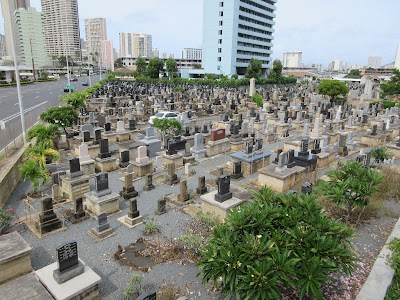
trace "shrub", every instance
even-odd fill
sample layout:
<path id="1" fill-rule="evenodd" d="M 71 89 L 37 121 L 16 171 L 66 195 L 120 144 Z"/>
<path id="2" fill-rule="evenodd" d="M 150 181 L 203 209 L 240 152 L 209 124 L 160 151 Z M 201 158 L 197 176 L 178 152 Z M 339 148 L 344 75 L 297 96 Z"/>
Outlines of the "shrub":
<path id="1" fill-rule="evenodd" d="M 0 208 L 0 228 L 4 227 L 5 226 L 9 226 L 11 222 L 15 215 L 15 211 L 14 208 L 11 207 L 7 209 Z"/>
<path id="2" fill-rule="evenodd" d="M 150 218 L 152 219 L 147 219 L 146 222 L 145 229 L 145 233 L 146 235 L 150 235 L 155 234 L 159 232 L 158 226 L 155 223 L 155 222 L 154 218 Z"/>
<path id="3" fill-rule="evenodd" d="M 136 299 L 132 297 L 137 297 L 141 294 L 145 292 L 144 288 L 142 286 L 142 282 L 143 276 L 135 274 L 133 274 L 130 279 L 130 281 L 127 288 L 122 292 L 123 296 L 127 299 Z"/>
<path id="4" fill-rule="evenodd" d="M 379 164 L 382 163 L 390 158 L 390 153 L 387 147 L 380 147 L 373 149 L 371 152 L 372 157 L 374 158 L 375 162 Z"/>
<path id="5" fill-rule="evenodd" d="M 343 271 L 349 275 L 354 268 L 355 255 L 350 245 L 354 230 L 336 220 L 331 220 L 321 212 L 321 208 L 314 195 L 297 194 L 293 195 L 277 194 L 265 187 L 254 193 L 254 201 L 247 205 L 233 210 L 227 217 L 225 222 L 216 226 L 208 244 L 198 265 L 204 283 L 211 280 L 215 285 L 222 281 L 221 291 L 227 298 L 236 296 L 236 299 L 280 299 L 283 288 L 291 288 L 298 291 L 302 300 L 307 296 L 316 299 L 322 299 L 321 284 L 329 280 L 329 274 Z"/>
<path id="6" fill-rule="evenodd" d="M 39 187 L 47 182 L 49 178 L 49 174 L 48 174 L 47 170 L 41 168 L 36 160 L 32 159 L 30 159 L 24 163 L 20 165 L 19 170 L 20 173 L 24 181 L 28 179 L 32 184 L 34 194 L 36 192 L 37 192 Z"/>
<path id="7" fill-rule="evenodd" d="M 400 299 L 400 240 L 399 238 L 395 238 L 390 242 L 389 247 L 389 248 L 392 252 L 388 259 L 390 266 L 395 272 L 391 285 L 388 290 L 386 294 L 385 300 L 396 300 Z"/>

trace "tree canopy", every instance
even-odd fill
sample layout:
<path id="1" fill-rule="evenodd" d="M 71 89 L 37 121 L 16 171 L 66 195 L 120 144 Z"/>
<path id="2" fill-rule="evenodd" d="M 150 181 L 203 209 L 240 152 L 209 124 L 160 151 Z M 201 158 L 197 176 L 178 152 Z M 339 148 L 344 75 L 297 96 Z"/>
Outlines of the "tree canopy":
<path id="1" fill-rule="evenodd" d="M 394 69 L 393 72 L 394 75 L 393 75 L 388 83 L 382 84 L 381 83 L 381 88 L 383 92 L 383 96 L 389 96 L 400 95 L 400 72 L 398 69 Z"/>
<path id="2" fill-rule="evenodd" d="M 71 127 L 77 119 L 78 118 L 78 114 L 76 110 L 71 106 L 60 106 L 58 107 L 51 107 L 49 108 L 40 115 L 40 117 L 42 120 L 51 124 L 54 124 L 63 128 L 64 132 L 67 133 L 66 130 L 67 127 Z"/>
<path id="3" fill-rule="evenodd" d="M 167 59 L 165 63 L 168 74 L 170 79 L 177 77 L 176 71 L 177 69 L 177 64 L 176 60 L 171 57 Z"/>
<path id="4" fill-rule="evenodd" d="M 262 71 L 262 63 L 260 60 L 253 58 L 251 58 L 249 64 L 247 68 L 247 72 L 245 76 L 247 78 L 253 78 L 258 79 L 261 77 Z"/>
<path id="5" fill-rule="evenodd" d="M 332 103 L 338 95 L 342 95 L 344 96 L 348 94 L 349 90 L 345 83 L 342 82 L 337 80 L 323 80 L 320 84 L 318 89 L 319 93 L 320 94 L 325 95 L 330 97 L 331 104 Z"/>
<path id="6" fill-rule="evenodd" d="M 353 69 L 344 77 L 347 78 L 360 79 L 361 77 L 360 70 L 358 69 Z"/>
<path id="7" fill-rule="evenodd" d="M 146 73 L 147 64 L 145 59 L 141 57 L 138 57 L 136 60 L 136 72 L 138 76 L 144 76 Z"/>
<path id="8" fill-rule="evenodd" d="M 270 72 L 269 77 L 276 78 L 281 78 L 282 76 L 283 65 L 279 59 L 275 59 L 273 62 L 273 66 Z"/>
<path id="9" fill-rule="evenodd" d="M 114 67 L 117 68 L 121 68 L 123 67 L 122 58 L 117 58 L 114 63 Z"/>
<path id="10" fill-rule="evenodd" d="M 262 95 L 261 95 L 257 93 L 256 92 L 253 96 L 253 98 L 252 98 L 255 103 L 256 103 L 258 107 L 263 107 L 264 102 L 263 99 Z"/>
<path id="11" fill-rule="evenodd" d="M 164 61 L 157 57 L 154 57 L 150 59 L 148 64 L 146 74 L 151 78 L 159 78 L 160 71 L 162 71 L 164 66 Z"/>

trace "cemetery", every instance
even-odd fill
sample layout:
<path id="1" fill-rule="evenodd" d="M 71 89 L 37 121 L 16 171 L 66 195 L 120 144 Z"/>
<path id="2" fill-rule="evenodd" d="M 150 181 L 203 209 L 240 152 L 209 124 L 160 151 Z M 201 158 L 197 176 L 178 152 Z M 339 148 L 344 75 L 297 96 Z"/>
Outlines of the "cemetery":
<path id="1" fill-rule="evenodd" d="M 260 85 L 250 79 L 250 86 L 223 87 L 185 83 L 177 93 L 173 83 L 108 80 L 90 90 L 86 103 L 70 111 L 71 115 L 43 113 L 41 127 L 48 135 L 32 134 L 29 149 L 16 160 L 21 176 L 8 199 L 2 202 L 0 246 L 0 294 L 16 298 L 12 291 L 23 285 L 22 295 L 36 299 L 223 299 L 228 295 L 252 299 L 269 299 L 264 295 L 275 295 L 283 299 L 349 299 L 365 300 L 367 294 L 382 300 L 394 277 L 390 267 L 379 259 L 382 253 L 387 254 L 387 240 L 400 236 L 398 221 L 400 212 L 400 106 L 385 108 L 379 100 L 379 86 L 364 77 L 360 83 L 351 83 L 343 104 L 337 104 L 321 94 L 316 81 L 279 85 Z M 174 111 L 178 120 L 148 123 L 149 119 L 160 111 Z M 60 123 L 66 125 L 53 134 L 50 127 Z M 169 298 L 164 296 L 168 291 L 175 296 Z M 262 99 L 261 106 L 254 98 Z"/>

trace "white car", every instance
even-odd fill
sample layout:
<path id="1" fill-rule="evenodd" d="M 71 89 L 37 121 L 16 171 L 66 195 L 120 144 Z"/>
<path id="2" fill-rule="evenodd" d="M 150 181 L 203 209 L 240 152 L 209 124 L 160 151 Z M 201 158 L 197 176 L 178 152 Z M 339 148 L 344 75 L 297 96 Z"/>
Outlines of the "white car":
<path id="1" fill-rule="evenodd" d="M 162 119 L 167 118 L 171 118 L 178 119 L 178 114 L 174 113 L 176 112 L 166 111 L 162 111 L 158 112 L 153 116 L 150 117 L 149 122 L 150 125 L 153 125 L 153 122 L 155 118 L 159 118 Z"/>

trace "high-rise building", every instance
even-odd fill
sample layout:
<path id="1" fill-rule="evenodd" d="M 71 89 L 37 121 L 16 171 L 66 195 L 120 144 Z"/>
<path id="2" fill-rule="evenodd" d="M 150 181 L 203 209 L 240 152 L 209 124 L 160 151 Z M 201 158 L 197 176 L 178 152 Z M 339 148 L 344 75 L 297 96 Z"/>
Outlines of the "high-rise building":
<path id="1" fill-rule="evenodd" d="M 399 70 L 400 70 L 400 44 L 399 42 L 397 49 L 395 60 L 394 67 L 395 68 Z"/>
<path id="2" fill-rule="evenodd" d="M 16 31 L 18 39 L 16 44 L 18 48 L 21 63 L 27 66 L 38 68 L 45 66 L 49 64 L 49 59 L 46 50 L 43 46 L 45 43 L 42 14 L 34 8 L 25 9 L 21 8 L 15 11 L 15 15 Z"/>
<path id="3" fill-rule="evenodd" d="M 17 37 L 15 24 L 14 19 L 14 13 L 17 9 L 22 8 L 26 9 L 30 7 L 30 0 L 1 0 L 1 7 L 4 20 L 5 44 L 5 54 L 3 54 L 13 58 L 12 43 L 12 38 L 14 35 L 14 41 L 17 42 Z M 18 47 L 16 50 L 18 56 Z"/>
<path id="4" fill-rule="evenodd" d="M 152 48 L 152 57 L 159 57 L 159 50 L 156 48 Z"/>
<path id="5" fill-rule="evenodd" d="M 152 37 L 151 35 L 135 33 L 119 33 L 120 51 L 120 57 L 152 57 Z"/>
<path id="6" fill-rule="evenodd" d="M 233 74 L 244 75 L 246 71 L 251 58 L 259 59 L 262 63 L 262 74 L 265 75 L 271 67 L 271 58 L 273 42 L 274 22 L 276 6 L 275 7 L 276 0 L 209 0 L 203 0 L 203 23 L 202 64 L 206 72 L 211 73 L 231 75 Z"/>
<path id="7" fill-rule="evenodd" d="M 86 44 L 88 54 L 92 54 L 94 56 L 99 56 L 102 52 L 102 41 L 107 41 L 106 18 L 94 18 L 92 19 L 85 19 Z"/>
<path id="8" fill-rule="evenodd" d="M 376 69 L 381 67 L 382 63 L 382 57 L 376 56 L 372 56 L 368 58 L 368 65 L 367 67 Z"/>
<path id="9" fill-rule="evenodd" d="M 101 68 L 104 69 L 114 71 L 114 60 L 115 62 L 114 55 L 114 50 L 112 41 L 108 40 L 103 40 L 102 43 L 101 50 L 102 48 L 102 54 L 101 59 L 102 57 L 101 64 Z"/>
<path id="10" fill-rule="evenodd" d="M 342 68 L 342 64 L 340 60 L 336 59 L 337 60 L 333 60 L 331 64 L 331 67 L 332 71 L 340 71 Z"/>
<path id="11" fill-rule="evenodd" d="M 190 48 L 184 48 L 182 51 L 182 59 L 199 60 L 203 59 L 202 58 L 202 49 Z"/>
<path id="12" fill-rule="evenodd" d="M 46 47 L 49 57 L 56 57 L 68 55 L 75 61 L 81 61 L 81 52 L 78 7 L 77 0 L 41 0 L 43 19 L 44 17 L 44 28 L 46 43 Z"/>
<path id="13" fill-rule="evenodd" d="M 5 36 L 1 34 L 0 35 L 0 60 L 1 58 L 1 57 L 5 56 Z"/>
<path id="14" fill-rule="evenodd" d="M 302 64 L 302 52 L 287 52 L 283 54 L 283 67 L 286 68 L 301 68 Z"/>

